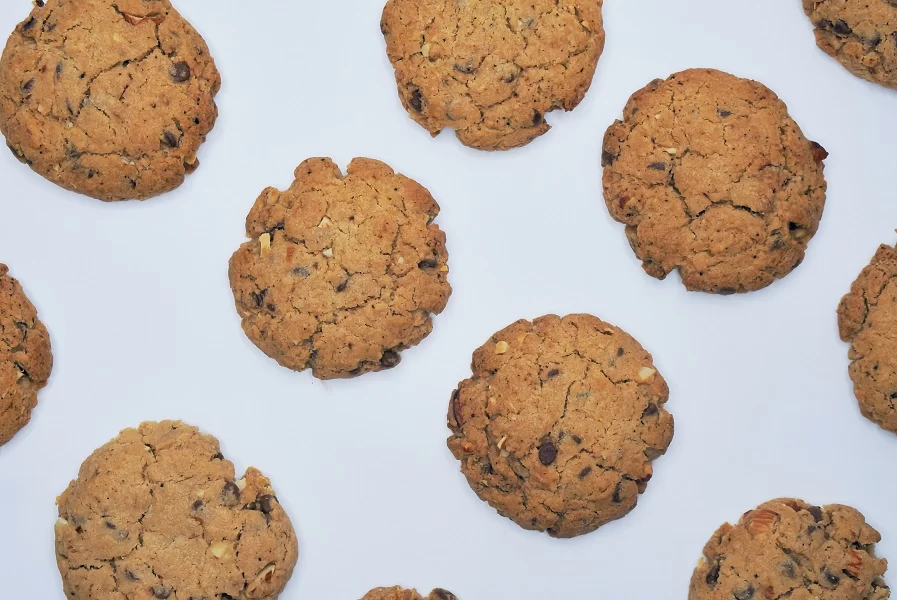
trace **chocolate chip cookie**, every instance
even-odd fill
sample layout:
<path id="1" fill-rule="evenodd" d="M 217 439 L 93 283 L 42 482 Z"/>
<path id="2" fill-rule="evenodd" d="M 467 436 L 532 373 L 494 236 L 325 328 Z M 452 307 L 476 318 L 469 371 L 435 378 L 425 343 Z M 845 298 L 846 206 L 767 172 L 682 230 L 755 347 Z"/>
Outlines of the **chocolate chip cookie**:
<path id="1" fill-rule="evenodd" d="M 782 499 L 768 502 L 745 514 L 736 526 L 723 525 L 707 543 L 703 557 L 693 575 L 688 600 L 754 600 L 787 598 L 793 600 L 888 600 L 890 592 L 882 577 L 887 567 L 887 560 L 876 558 L 874 545 L 882 539 L 878 532 L 867 524 L 862 514 L 850 507 L 837 505 L 824 507 L 812 506 L 800 500 Z"/>
<path id="2" fill-rule="evenodd" d="M 267 478 L 251 467 L 241 479 L 236 479 L 233 464 L 222 456 L 217 440 L 181 422 L 144 423 L 137 429 L 129 429 L 91 455 L 81 466 L 79 476 L 57 500 L 59 517 L 55 526 L 56 555 L 66 597 L 70 600 L 126 598 L 183 600 L 208 598 L 238 600 L 275 600 L 284 589 L 296 565 L 298 548 L 294 531 Z"/>
<path id="3" fill-rule="evenodd" d="M 842 340 L 851 343 L 849 371 L 862 414 L 885 429 L 897 433 L 897 249 L 883 244 L 851 287 L 851 291 L 842 299 L 838 311 L 839 329 Z"/>
<path id="4" fill-rule="evenodd" d="M 732 294 L 757 290 L 788 274 L 802 262 L 808 243 L 817 231 L 825 203 L 826 183 L 823 174 L 823 159 L 828 155 L 820 145 L 807 140 L 781 100 L 762 84 L 708 68 L 677 73 L 666 80 L 655 80 L 630 98 L 621 121 L 616 121 L 605 134 L 602 157 L 605 202 L 613 218 L 625 225 L 629 242 L 647 274 L 662 279 L 677 268 L 687 289 L 723 294 Z"/>
<path id="5" fill-rule="evenodd" d="M 416 590 L 408 590 L 398 587 L 392 587 L 390 588 L 377 588 L 367 593 L 361 600 L 458 600 L 455 595 L 443 589 L 435 589 L 425 598 L 420 595 Z"/>
<path id="6" fill-rule="evenodd" d="M 43 323 L 38 319 L 36 310 L 26 296 L 19 282 L 8 274 L 8 267 L 0 263 L 0 447 L 6 443 L 29 422 L 32 411 L 36 405 L 38 391 L 46 385 L 52 370 L 53 360 L 48 332 Z"/>
<path id="7" fill-rule="evenodd" d="M 897 90 L 897 0 L 803 0 L 804 9 L 814 25 L 817 45 L 857 76 Z"/>
<path id="8" fill-rule="evenodd" d="M 443 311 L 450 295 L 445 235 L 434 222 L 440 208 L 426 189 L 377 160 L 354 158 L 345 176 L 329 158 L 313 158 L 302 163 L 295 171 L 295 182 L 284 193 L 270 187 L 261 193 L 247 219 L 246 234 L 250 239 L 230 258 L 230 280 L 244 332 L 261 350 L 287 368 L 299 371 L 310 369 L 320 379 L 346 378 L 399 365 L 401 350 L 419 344 L 432 330 L 432 315 Z"/>
<path id="9" fill-rule="evenodd" d="M 665 453 L 673 437 L 673 417 L 663 408 L 668 398 L 668 386 L 653 365 L 651 355 L 626 333 L 590 315 L 575 315 L 562 318 L 551 315 L 530 322 L 522 320 L 499 332 L 473 354 L 473 377 L 462 382 L 452 396 L 447 418 L 452 434 L 447 443 L 470 485 L 480 498 L 525 529 L 544 531 L 555 537 L 571 537 L 591 532 L 607 522 L 623 517 L 633 509 L 652 476 L 652 460 Z"/>
<path id="10" fill-rule="evenodd" d="M 44 177 L 64 188 L 106 201 L 148 198 L 174 189 L 199 166 L 196 153 L 218 117 L 214 97 L 220 88 L 220 77 L 204 40 L 167 0 L 48 0 L 38 2 L 28 18 L 16 27 L 0 60 L 0 129 L 14 155 Z"/>
<path id="11" fill-rule="evenodd" d="M 394 66 L 400 99 L 410 116 L 434 136 L 445 128 L 451 128 L 464 145 L 483 150 L 505 150 L 525 145 L 550 130 L 545 115 L 555 109 L 572 110 L 581 102 L 590 86 L 605 40 L 602 22 L 602 0 L 581 0 L 514 2 L 495 0 L 445 2 L 441 0 L 388 0 L 382 16 L 381 28 L 386 40 L 388 57 Z"/>

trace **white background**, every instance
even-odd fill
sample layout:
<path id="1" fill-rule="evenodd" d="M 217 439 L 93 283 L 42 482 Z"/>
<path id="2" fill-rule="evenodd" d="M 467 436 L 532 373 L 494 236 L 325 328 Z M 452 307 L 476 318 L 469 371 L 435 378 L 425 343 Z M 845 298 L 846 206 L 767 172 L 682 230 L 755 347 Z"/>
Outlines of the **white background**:
<path id="1" fill-rule="evenodd" d="M 401 109 L 379 27 L 382 0 L 180 0 L 178 6 L 207 39 L 223 75 L 219 122 L 200 154 L 202 166 L 179 190 L 149 202 L 108 205 L 58 189 L 0 151 L 0 258 L 24 284 L 51 333 L 56 365 L 30 425 L 0 451 L 0 578 L 5 598 L 63 599 L 53 548 L 54 502 L 88 454 L 127 427 L 148 419 L 181 418 L 217 436 L 240 471 L 253 464 L 270 476 L 301 540 L 299 565 L 282 599 L 354 600 L 376 585 L 446 587 L 465 600 L 569 598 L 685 599 L 690 576 L 704 544 L 719 525 L 768 499 L 785 496 L 856 505 L 885 536 L 878 553 L 897 562 L 897 436 L 882 431 L 859 415 L 847 373 L 847 346 L 838 340 L 835 311 L 840 298 L 880 244 L 896 241 L 897 93 L 858 80 L 817 49 L 799 0 L 608 0 L 605 12 L 608 43 L 591 90 L 575 113 L 548 115 L 554 130 L 522 150 L 493 154 L 466 149 L 448 131 L 434 140 Z M 602 133 L 620 113 L 629 95 L 656 77 L 699 66 L 715 67 L 765 82 L 783 98 L 807 135 L 827 147 L 828 205 L 803 267 L 765 291 L 730 298 L 687 293 L 674 275 L 663 283 L 646 276 L 602 203 L 599 162 Z M 655 462 L 656 475 L 634 513 L 587 536 L 565 542 L 522 530 L 476 499 L 446 447 L 445 412 L 453 386 L 469 375 L 470 353 L 496 331 L 518 318 L 583 311 L 624 327 L 647 347 L 670 384 L 677 432 L 669 454 Z M 267 185 L 288 186 L 297 163 L 310 156 L 332 156 L 343 168 L 354 155 L 381 159 L 429 188 L 443 208 L 438 222 L 447 233 L 454 295 L 431 336 L 390 372 L 327 383 L 282 368 L 264 356 L 242 335 L 227 280 L 227 260 L 243 239 L 243 221 L 256 196 Z M 0 31 L 9 31 L 29 13 L 30 1 L 0 2 Z"/>

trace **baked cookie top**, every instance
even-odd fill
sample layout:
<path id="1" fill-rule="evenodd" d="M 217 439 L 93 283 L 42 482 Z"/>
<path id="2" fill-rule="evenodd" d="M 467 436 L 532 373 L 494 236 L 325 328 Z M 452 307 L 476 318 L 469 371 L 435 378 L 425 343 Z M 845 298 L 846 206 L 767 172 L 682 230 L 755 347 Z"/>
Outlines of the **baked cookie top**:
<path id="1" fill-rule="evenodd" d="M 823 212 L 826 189 L 822 160 L 828 155 L 821 146 L 807 140 L 781 100 L 762 84 L 708 68 L 677 73 L 666 80 L 655 80 L 630 98 L 621 121 L 616 121 L 605 134 L 602 157 L 605 202 L 613 218 L 626 225 L 626 236 L 647 273 L 661 279 L 677 268 L 687 289 L 724 294 L 757 290 L 788 274 L 802 262 L 808 242 L 815 234 Z"/>
<path id="2" fill-rule="evenodd" d="M 420 595 L 417 591 L 413 589 L 409 590 L 398 587 L 393 587 L 389 588 L 376 588 L 367 593 L 361 600 L 458 600 L 455 595 L 443 589 L 435 589 L 425 598 Z"/>
<path id="3" fill-rule="evenodd" d="M 768 502 L 745 514 L 736 526 L 724 524 L 705 546 L 704 555 L 691 580 L 688 600 L 753 600 L 787 598 L 795 600 L 888 600 L 890 591 L 881 578 L 887 567 L 887 560 L 875 558 L 874 544 L 880 541 L 880 534 L 866 523 L 862 514 L 850 507 L 835 505 L 822 508 L 810 505 L 800 500 L 782 499 Z"/>
<path id="4" fill-rule="evenodd" d="M 53 363 L 49 335 L 45 326 L 38 318 L 36 310 L 26 296 L 19 282 L 8 274 L 8 267 L 0 263 L 0 446 L 6 443 L 29 422 L 32 410 L 37 405 L 37 392 L 46 385 L 51 373 Z"/>
<path id="5" fill-rule="evenodd" d="M 804 10 L 813 23 L 818 46 L 859 77 L 897 90 L 897 0 L 803 0 Z"/>
<path id="6" fill-rule="evenodd" d="M 851 343 L 849 371 L 862 414 L 885 429 L 897 433 L 897 249 L 883 244 L 851 287 L 851 291 L 842 299 L 838 311 L 839 330 L 842 340 Z"/>
<path id="7" fill-rule="evenodd" d="M 447 443 L 469 483 L 480 498 L 525 529 L 544 531 L 555 537 L 572 537 L 590 532 L 608 522 L 622 517 L 633 509 L 652 476 L 652 460 L 665 453 L 673 437 L 673 417 L 663 408 L 668 398 L 668 386 L 653 365 L 651 355 L 626 333 L 590 315 L 551 316 L 530 322 L 522 320 L 499 332 L 473 354 L 473 377 L 462 382 L 452 396 L 447 417 L 452 434 Z"/>
<path id="8" fill-rule="evenodd" d="M 216 121 L 217 110 L 213 99 L 220 86 L 220 77 L 204 40 L 167 0 L 49 0 L 37 3 L 30 16 L 13 31 L 0 62 L 0 129 L 13 153 L 38 173 L 62 187 L 106 201 L 147 198 L 175 189 L 198 165 L 197 150 Z"/>
<path id="9" fill-rule="evenodd" d="M 116 598 L 174 599 L 229 598 L 233 600 L 275 600 L 290 578 L 297 559 L 297 542 L 292 526 L 266 477 L 251 467 L 240 480 L 235 477 L 233 464 L 221 455 L 218 441 L 181 422 L 144 423 L 137 429 L 129 429 L 91 455 L 82 465 L 78 477 L 58 499 L 59 518 L 55 526 L 56 555 L 68 600 L 92 600 Z"/>
<path id="10" fill-rule="evenodd" d="M 261 193 L 247 219 L 246 232 L 251 241 L 243 244 L 230 260 L 230 280 L 244 332 L 261 350 L 284 366 L 299 371 L 310 369 L 320 379 L 344 378 L 395 367 L 400 361 L 399 352 L 422 341 L 432 331 L 432 315 L 443 311 L 450 295 L 445 235 L 434 222 L 440 208 L 426 189 L 377 160 L 356 158 L 349 164 L 347 176 L 327 157 L 305 160 L 295 171 L 295 181 L 284 193 L 270 187 Z"/>
<path id="11" fill-rule="evenodd" d="M 386 39 L 388 56 L 394 67 L 401 101 L 412 118 L 435 136 L 444 128 L 452 128 L 463 145 L 484 150 L 504 150 L 524 145 L 550 130 L 544 115 L 555 109 L 572 110 L 580 103 L 590 86 L 605 40 L 602 22 L 602 0 L 483 0 L 475 2 L 450 0 L 389 0 L 383 12 L 381 28 Z"/>

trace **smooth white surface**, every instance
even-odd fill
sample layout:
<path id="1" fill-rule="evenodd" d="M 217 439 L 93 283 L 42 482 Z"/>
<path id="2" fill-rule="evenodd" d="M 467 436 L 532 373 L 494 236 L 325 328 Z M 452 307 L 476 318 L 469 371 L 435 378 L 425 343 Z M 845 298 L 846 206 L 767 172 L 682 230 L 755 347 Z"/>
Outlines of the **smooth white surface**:
<path id="1" fill-rule="evenodd" d="M 0 151 L 0 258 L 24 284 L 51 333 L 56 365 L 30 426 L 0 451 L 0 598 L 63 599 L 53 551 L 54 502 L 88 454 L 127 427 L 162 418 L 181 418 L 218 437 L 239 470 L 254 464 L 271 477 L 298 530 L 301 560 L 283 599 L 354 600 L 379 584 L 448 588 L 465 600 L 576 598 L 683 599 L 702 546 L 720 524 L 773 497 L 798 496 L 815 503 L 848 503 L 862 510 L 885 537 L 878 551 L 897 565 L 897 438 L 860 417 L 847 373 L 847 347 L 837 339 L 835 308 L 879 243 L 896 241 L 895 175 L 897 164 L 897 93 L 860 81 L 816 48 L 799 0 L 608 0 L 605 10 L 608 43 L 591 91 L 575 113 L 548 115 L 554 130 L 524 149 L 494 155 L 466 149 L 448 131 L 434 141 L 401 109 L 378 24 L 383 0 L 180 0 L 177 5 L 207 39 L 223 75 L 219 122 L 200 154 L 202 166 L 178 191 L 145 203 L 105 204 L 58 189 Z M 601 201 L 600 140 L 630 94 L 658 76 L 703 65 L 764 81 L 783 98 L 807 135 L 828 148 L 829 201 L 803 267 L 765 291 L 729 298 L 687 293 L 674 275 L 663 283 L 646 276 Z M 647 347 L 670 384 L 677 432 L 669 454 L 655 462 L 655 477 L 633 514 L 590 535 L 566 542 L 522 530 L 476 499 L 445 446 L 445 415 L 450 392 L 469 372 L 470 353 L 493 333 L 517 318 L 589 311 L 629 331 Z M 287 186 L 299 161 L 311 156 L 332 156 L 343 168 L 354 155 L 379 158 L 428 187 L 444 209 L 437 222 L 447 233 L 454 295 L 431 336 L 390 372 L 327 384 L 278 367 L 242 335 L 227 280 L 227 260 L 243 239 L 243 220 L 258 193 L 267 185 Z M 31 7 L 27 0 L 0 2 L 0 32 L 11 31 Z"/>

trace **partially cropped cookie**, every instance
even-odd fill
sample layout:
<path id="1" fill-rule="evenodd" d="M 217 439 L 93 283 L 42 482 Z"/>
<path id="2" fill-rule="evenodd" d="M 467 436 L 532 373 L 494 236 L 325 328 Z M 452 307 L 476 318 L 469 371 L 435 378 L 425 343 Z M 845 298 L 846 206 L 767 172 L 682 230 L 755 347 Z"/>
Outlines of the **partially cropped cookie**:
<path id="1" fill-rule="evenodd" d="M 842 299 L 838 311 L 839 328 L 841 337 L 845 342 L 851 342 L 849 371 L 862 414 L 885 429 L 897 433 L 897 249 L 883 244 L 851 287 L 851 291 Z"/>
<path id="2" fill-rule="evenodd" d="M 581 0 L 518 2 L 487 0 L 472 2 L 446 2 L 439 0 L 388 0 L 382 16 L 381 28 L 386 40 L 388 56 L 394 67 L 401 101 L 411 117 L 435 136 L 444 128 L 454 129 L 459 140 L 465 145 L 482 150 L 505 150 L 527 144 L 550 129 L 545 114 L 556 109 L 573 110 L 582 100 L 589 88 L 605 43 L 602 16 L 602 0 Z"/>
<path id="3" fill-rule="evenodd" d="M 0 60 L 0 129 L 14 155 L 44 177 L 64 188 L 106 201 L 148 198 L 177 188 L 198 166 L 197 151 L 218 117 L 214 97 L 220 88 L 220 77 L 204 40 L 167 0 L 48 0 L 36 3 L 29 17 L 16 27 Z"/>
<path id="4" fill-rule="evenodd" d="M 46 327 L 38 318 L 36 309 L 26 296 L 19 282 L 8 274 L 8 267 L 0 263 L 0 447 L 6 443 L 29 422 L 32 411 L 37 403 L 38 391 L 46 385 L 51 373 L 53 361 L 49 337 Z"/>
<path id="5" fill-rule="evenodd" d="M 804 10 L 813 23 L 818 46 L 857 76 L 897 90 L 897 0 L 803 0 Z"/>
<path id="6" fill-rule="evenodd" d="M 499 332 L 473 354 L 473 377 L 462 382 L 452 396 L 447 417 L 452 434 L 447 443 L 469 484 L 481 499 L 525 529 L 544 531 L 555 537 L 571 537 L 587 533 L 632 511 L 652 476 L 652 460 L 665 453 L 673 437 L 673 417 L 663 408 L 668 398 L 667 384 L 654 367 L 651 356 L 627 333 L 590 315 L 575 315 L 562 318 L 551 315 L 530 322 L 522 320 Z"/>
<path id="7" fill-rule="evenodd" d="M 426 597 L 421 596 L 417 591 L 413 589 L 409 590 L 398 587 L 393 587 L 389 588 L 376 588 L 367 593 L 361 600 L 458 600 L 455 595 L 443 589 L 435 589 Z"/>
<path id="8" fill-rule="evenodd" d="M 233 464 L 222 456 L 217 440 L 181 422 L 144 423 L 137 429 L 129 429 L 91 455 L 82 465 L 78 477 L 57 500 L 59 517 L 55 526 L 56 556 L 68 600 L 94 600 L 118 598 L 185 599 L 275 600 L 284 589 L 297 562 L 297 542 L 291 522 L 278 500 L 269 480 L 251 467 L 241 479 L 236 479 Z"/>
<path id="9" fill-rule="evenodd" d="M 432 331 L 432 315 L 443 311 L 450 295 L 445 235 L 434 222 L 440 208 L 425 188 L 379 161 L 358 158 L 352 161 L 345 176 L 329 158 L 317 158 L 305 161 L 295 170 L 295 182 L 284 192 L 269 187 L 259 196 L 246 221 L 246 234 L 250 239 L 231 258 L 229 276 L 244 331 L 254 344 L 285 367 L 299 371 L 309 369 L 320 379 L 345 378 L 398 366 L 401 351 L 419 343 Z"/>
<path id="10" fill-rule="evenodd" d="M 890 596 L 889 588 L 882 579 L 888 562 L 875 556 L 875 544 L 881 540 L 879 533 L 865 522 L 863 515 L 853 508 L 837 505 L 822 507 L 810 505 L 800 500 L 781 499 L 768 502 L 745 514 L 736 526 L 724 524 L 705 546 L 704 555 L 692 577 L 688 600 L 757 600 L 787 598 L 791 600 L 887 600 Z"/>
<path id="11" fill-rule="evenodd" d="M 802 262 L 808 243 L 817 231 L 825 203 L 826 187 L 822 162 L 828 153 L 817 143 L 809 141 L 789 114 L 785 105 L 771 90 L 759 83 L 714 70 L 704 69 L 680 72 L 665 80 L 655 80 L 630 98 L 621 121 L 616 121 L 605 134 L 602 157 L 605 202 L 613 218 L 626 225 L 626 236 L 648 275 L 661 279 L 677 269 L 687 289 L 728 295 L 758 290 L 787 275 Z"/>

